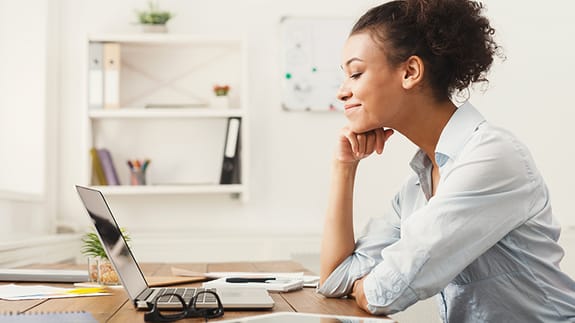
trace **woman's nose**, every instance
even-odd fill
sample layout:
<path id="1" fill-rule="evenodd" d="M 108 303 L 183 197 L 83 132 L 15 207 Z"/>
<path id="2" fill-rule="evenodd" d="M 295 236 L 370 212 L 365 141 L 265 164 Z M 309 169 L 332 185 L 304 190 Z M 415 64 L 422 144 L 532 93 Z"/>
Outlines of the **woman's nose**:
<path id="1" fill-rule="evenodd" d="M 349 99 L 352 95 L 352 93 L 346 85 L 345 81 L 344 83 L 342 83 L 338 90 L 337 94 L 337 98 L 342 101 L 345 101 Z"/>

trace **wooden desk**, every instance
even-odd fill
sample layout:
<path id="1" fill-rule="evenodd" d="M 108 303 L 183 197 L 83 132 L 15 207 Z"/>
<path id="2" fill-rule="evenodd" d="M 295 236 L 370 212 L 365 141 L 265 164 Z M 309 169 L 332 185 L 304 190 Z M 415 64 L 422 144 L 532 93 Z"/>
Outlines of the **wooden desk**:
<path id="1" fill-rule="evenodd" d="M 12 301 L 0 300 L 0 312 L 53 311 L 89 311 L 100 322 L 144 322 L 144 312 L 136 310 L 123 289 L 114 290 L 112 295 L 106 296 L 40 300 Z M 238 311 L 226 310 L 224 316 L 220 319 L 231 319 L 235 318 L 281 311 L 344 315 L 368 317 L 371 316 L 357 307 L 354 300 L 344 299 L 328 299 L 316 293 L 314 288 L 305 288 L 302 290 L 285 293 L 270 293 L 275 302 L 274 308 L 270 310 L 254 311 Z M 226 272 L 230 271 L 261 272 L 303 272 L 311 274 L 308 270 L 298 263 L 291 261 L 272 261 L 274 262 L 194 264 L 187 263 L 177 264 L 141 264 L 145 276 L 171 276 L 171 266 L 199 272 Z M 75 265 L 40 265 L 29 267 L 80 269 L 86 267 Z M 45 285 L 51 285 L 63 287 L 71 287 L 71 284 L 54 284 L 38 283 Z M 177 322 L 203 322 L 203 319 L 188 319 Z M 198 286 L 202 283 L 184 284 L 177 286 Z"/>

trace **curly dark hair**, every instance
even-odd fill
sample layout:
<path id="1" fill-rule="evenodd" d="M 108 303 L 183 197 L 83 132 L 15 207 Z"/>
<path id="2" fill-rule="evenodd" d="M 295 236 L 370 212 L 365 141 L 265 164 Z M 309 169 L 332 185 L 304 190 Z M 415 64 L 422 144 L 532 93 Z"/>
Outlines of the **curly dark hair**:
<path id="1" fill-rule="evenodd" d="M 386 57 L 393 66 L 397 65 L 413 55 L 419 56 L 423 60 L 426 70 L 426 80 L 438 100 L 449 98 L 457 91 L 463 91 L 476 82 L 488 82 L 486 76 L 492 64 L 494 55 L 501 55 L 501 50 L 493 38 L 495 31 L 491 26 L 488 19 L 481 14 L 484 8 L 482 3 L 466 0 L 395 0 L 372 8 L 361 17 L 352 28 L 351 35 L 368 31 L 378 44 L 385 47 Z"/>

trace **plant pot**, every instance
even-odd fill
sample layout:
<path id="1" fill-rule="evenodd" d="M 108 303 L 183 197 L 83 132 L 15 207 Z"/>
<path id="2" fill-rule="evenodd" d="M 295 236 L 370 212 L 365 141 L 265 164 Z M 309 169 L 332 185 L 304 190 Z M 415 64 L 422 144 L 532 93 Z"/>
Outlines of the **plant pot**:
<path id="1" fill-rule="evenodd" d="M 211 101 L 210 104 L 211 107 L 221 109 L 225 109 L 229 108 L 229 97 L 225 95 L 221 96 L 214 96 Z"/>
<path id="2" fill-rule="evenodd" d="M 167 26 L 164 24 L 142 24 L 142 28 L 143 32 L 148 33 L 166 33 L 167 31 Z"/>
<path id="3" fill-rule="evenodd" d="M 88 270 L 90 282 L 96 283 L 102 285 L 119 285 L 120 281 L 118 276 L 111 263 L 108 259 L 99 257 L 89 257 L 88 260 Z"/>

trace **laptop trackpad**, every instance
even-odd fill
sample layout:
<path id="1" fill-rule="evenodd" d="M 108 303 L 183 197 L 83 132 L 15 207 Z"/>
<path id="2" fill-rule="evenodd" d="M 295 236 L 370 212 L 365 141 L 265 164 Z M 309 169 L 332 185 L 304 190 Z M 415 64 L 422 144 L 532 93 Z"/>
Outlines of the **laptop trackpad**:
<path id="1" fill-rule="evenodd" d="M 217 288 L 217 292 L 225 308 L 271 308 L 274 304 L 273 300 L 266 289 L 262 288 Z"/>

